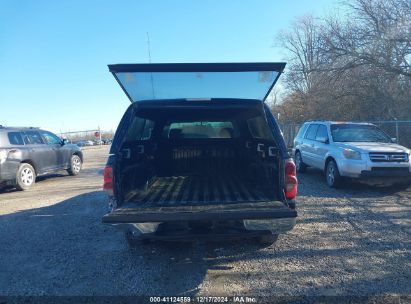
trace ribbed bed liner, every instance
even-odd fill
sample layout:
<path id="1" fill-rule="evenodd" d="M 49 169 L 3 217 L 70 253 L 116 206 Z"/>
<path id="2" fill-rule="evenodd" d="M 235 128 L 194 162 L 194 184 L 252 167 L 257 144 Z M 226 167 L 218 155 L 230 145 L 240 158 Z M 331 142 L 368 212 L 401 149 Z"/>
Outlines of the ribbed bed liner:
<path id="1" fill-rule="evenodd" d="M 274 200 L 254 183 L 243 181 L 245 180 L 234 176 L 217 178 L 213 177 L 187 176 L 174 176 L 172 177 L 157 177 L 147 191 L 137 193 L 128 199 L 128 201 L 134 201 L 140 204 L 150 206 L 200 205 L 209 204 L 248 202 L 257 202 Z"/>

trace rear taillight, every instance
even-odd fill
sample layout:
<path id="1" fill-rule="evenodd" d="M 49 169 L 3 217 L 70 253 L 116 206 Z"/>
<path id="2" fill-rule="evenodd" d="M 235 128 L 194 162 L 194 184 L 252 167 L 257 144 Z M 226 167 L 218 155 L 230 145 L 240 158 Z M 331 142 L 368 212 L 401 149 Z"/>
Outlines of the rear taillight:
<path id="1" fill-rule="evenodd" d="M 296 197 L 297 193 L 297 189 L 298 183 L 296 175 L 296 168 L 293 160 L 292 159 L 288 159 L 285 163 L 285 195 L 287 199 L 293 199 Z"/>
<path id="2" fill-rule="evenodd" d="M 104 179 L 103 190 L 105 190 L 108 194 L 112 195 L 113 193 L 113 170 L 111 166 L 106 166 L 104 170 Z"/>

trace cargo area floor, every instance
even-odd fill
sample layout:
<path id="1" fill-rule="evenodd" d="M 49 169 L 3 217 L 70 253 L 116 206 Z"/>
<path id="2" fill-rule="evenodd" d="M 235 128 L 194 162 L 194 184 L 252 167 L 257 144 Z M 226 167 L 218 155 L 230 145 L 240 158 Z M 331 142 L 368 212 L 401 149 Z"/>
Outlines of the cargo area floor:
<path id="1" fill-rule="evenodd" d="M 175 176 L 171 177 L 156 177 L 146 191 L 134 191 L 127 193 L 127 202 L 137 202 L 141 207 L 146 206 L 153 207 L 158 206 L 207 205 L 226 203 L 257 202 L 265 202 L 273 200 L 273 195 L 268 193 L 262 189 L 262 187 L 255 183 L 244 181 L 244 179 L 234 176 L 216 178 L 196 176 Z"/>

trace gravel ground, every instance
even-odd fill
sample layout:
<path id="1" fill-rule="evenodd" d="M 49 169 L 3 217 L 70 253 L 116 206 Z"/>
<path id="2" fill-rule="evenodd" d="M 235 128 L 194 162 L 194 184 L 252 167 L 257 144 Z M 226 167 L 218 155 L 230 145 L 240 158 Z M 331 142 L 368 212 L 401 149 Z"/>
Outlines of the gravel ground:
<path id="1" fill-rule="evenodd" d="M 101 217 L 106 211 L 106 196 L 101 190 L 102 180 L 102 171 L 107 155 L 107 147 L 85 150 L 85 163 L 83 172 L 75 178 L 64 173 L 41 179 L 31 190 L 24 192 L 3 189 L 0 193 L 0 295 L 144 295 L 148 296 L 165 295 L 248 295 L 296 296 L 359 295 L 364 296 L 387 295 L 411 295 L 411 257 L 410 252 L 411 190 L 383 189 L 353 184 L 340 189 L 328 189 L 320 172 L 311 171 L 299 177 L 298 223 L 294 230 L 280 237 L 276 244 L 263 248 L 249 241 L 217 243 L 155 243 L 136 248 L 130 249 L 124 240 L 123 234 L 112 227 L 101 224 Z"/>

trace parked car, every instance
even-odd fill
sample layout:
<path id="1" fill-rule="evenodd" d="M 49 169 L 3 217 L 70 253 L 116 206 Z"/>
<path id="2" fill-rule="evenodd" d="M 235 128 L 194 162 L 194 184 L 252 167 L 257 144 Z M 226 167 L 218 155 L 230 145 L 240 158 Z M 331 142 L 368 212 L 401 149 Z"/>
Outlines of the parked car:
<path id="1" fill-rule="evenodd" d="M 265 243 L 273 243 L 279 234 L 291 230 L 295 224 L 297 214 L 294 201 L 297 191 L 297 182 L 294 162 L 288 154 L 283 137 L 275 119 L 264 101 L 285 66 L 281 63 L 211 64 L 149 64 L 109 65 L 110 69 L 132 103 L 125 112 L 114 137 L 104 174 L 104 189 L 109 197 L 109 213 L 104 216 L 102 222 L 126 229 L 127 240 L 132 241 L 150 238 L 161 239 L 180 239 L 210 237 L 214 239 L 232 237 L 254 237 Z"/>
<path id="2" fill-rule="evenodd" d="M 391 184 L 398 183 L 406 185 L 410 183 L 411 175 L 410 149 L 397 144 L 384 132 L 376 126 L 370 123 L 337 122 L 329 121 L 311 121 L 303 124 L 294 140 L 293 154 L 296 162 L 297 172 L 303 173 L 307 167 L 317 168 L 324 171 L 327 184 L 331 187 L 338 187 L 344 178 L 352 178 L 374 184 L 379 183 Z"/>
<path id="3" fill-rule="evenodd" d="M 89 146 L 93 146 L 94 144 L 94 142 L 90 140 L 80 140 L 82 141 L 77 141 L 76 144 L 77 146 L 82 147 Z"/>
<path id="4" fill-rule="evenodd" d="M 61 170 L 67 170 L 70 175 L 76 175 L 80 172 L 83 160 L 83 155 L 79 148 L 75 145 L 67 144 L 66 140 L 62 140 L 56 135 L 48 131 L 36 128 L 24 128 L 0 127 L 0 184 L 6 184 L 15 186 L 19 190 L 27 190 L 35 183 L 36 177 Z"/>
<path id="5" fill-rule="evenodd" d="M 86 146 L 86 142 L 84 141 L 78 141 L 74 143 L 79 147 L 83 147 Z"/>

